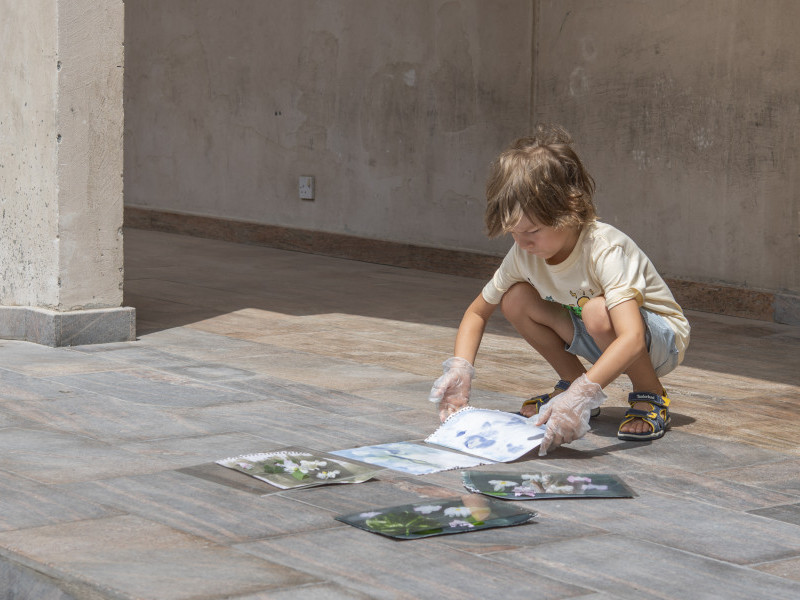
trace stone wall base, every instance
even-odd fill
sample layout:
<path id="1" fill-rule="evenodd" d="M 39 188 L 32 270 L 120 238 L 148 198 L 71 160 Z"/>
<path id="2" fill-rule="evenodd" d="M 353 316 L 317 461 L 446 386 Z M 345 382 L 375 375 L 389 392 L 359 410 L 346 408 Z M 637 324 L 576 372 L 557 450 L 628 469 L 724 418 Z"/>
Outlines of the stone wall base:
<path id="1" fill-rule="evenodd" d="M 136 336 L 135 308 L 125 307 L 61 312 L 35 307 L 0 306 L 0 339 L 23 340 L 53 347 L 70 346 L 127 341 L 134 341 Z"/>

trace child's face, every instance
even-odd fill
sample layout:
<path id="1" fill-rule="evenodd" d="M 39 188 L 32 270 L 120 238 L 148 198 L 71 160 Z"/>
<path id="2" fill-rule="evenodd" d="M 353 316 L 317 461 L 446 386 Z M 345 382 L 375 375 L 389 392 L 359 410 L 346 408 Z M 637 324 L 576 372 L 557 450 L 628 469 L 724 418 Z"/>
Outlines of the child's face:
<path id="1" fill-rule="evenodd" d="M 519 222 L 510 232 L 517 245 L 526 252 L 545 259 L 548 264 L 558 264 L 562 262 L 570 255 L 578 240 L 579 232 L 578 228 L 568 228 L 556 229 L 551 226 L 545 226 L 531 220 L 524 215 Z"/>

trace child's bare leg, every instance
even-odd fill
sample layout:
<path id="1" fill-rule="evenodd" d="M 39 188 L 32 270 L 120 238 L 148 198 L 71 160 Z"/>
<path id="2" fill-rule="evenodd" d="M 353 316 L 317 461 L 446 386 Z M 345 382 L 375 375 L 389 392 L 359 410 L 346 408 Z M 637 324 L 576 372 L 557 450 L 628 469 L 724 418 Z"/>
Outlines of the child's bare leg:
<path id="1" fill-rule="evenodd" d="M 604 351 L 617 337 L 603 297 L 595 297 L 584 305 L 582 314 L 587 330 L 597 344 L 600 349 Z M 631 381 L 634 391 L 641 392 L 649 392 L 661 396 L 663 388 L 661 383 L 654 370 L 648 354 L 646 351 L 635 359 L 625 372 Z M 651 430 L 650 425 L 641 419 L 634 419 L 619 429 L 621 433 L 645 433 Z M 643 410 L 649 410 L 650 405 L 646 403 L 634 403 L 633 408 Z"/>
<path id="2" fill-rule="evenodd" d="M 505 316 L 520 334 L 555 370 L 561 379 L 573 381 L 586 371 L 577 356 L 566 351 L 565 344 L 571 342 L 574 332 L 571 318 L 567 310 L 559 304 L 542 299 L 534 288 L 526 283 L 517 283 L 505 293 L 501 302 L 501 308 Z M 526 417 L 534 416 L 536 410 L 535 406 L 527 405 L 520 411 Z"/>

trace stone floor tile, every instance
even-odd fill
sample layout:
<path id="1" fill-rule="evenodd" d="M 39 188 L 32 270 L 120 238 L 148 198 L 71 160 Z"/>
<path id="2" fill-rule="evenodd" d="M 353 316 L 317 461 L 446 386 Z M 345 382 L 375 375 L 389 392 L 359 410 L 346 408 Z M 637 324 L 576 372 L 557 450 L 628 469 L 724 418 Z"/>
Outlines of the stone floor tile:
<path id="1" fill-rule="evenodd" d="M 290 350 L 283 350 L 266 356 L 251 356 L 239 358 L 236 362 L 241 367 L 262 374 L 286 379 L 301 383 L 329 388 L 335 390 L 352 392 L 364 388 L 418 381 L 426 378 L 396 369 L 392 369 L 381 366 L 372 365 Z"/>
<path id="2" fill-rule="evenodd" d="M 251 378 L 257 375 L 253 372 L 231 366 L 212 363 L 194 363 L 194 364 L 183 366 L 171 366 L 162 368 L 162 370 L 187 378 L 201 381 L 218 382 Z"/>
<path id="3" fill-rule="evenodd" d="M 800 459 L 770 460 L 761 464 L 724 469 L 708 472 L 708 474 L 720 478 L 741 483 L 752 486 L 794 495 L 800 497 Z"/>
<path id="4" fill-rule="evenodd" d="M 317 575 L 378 599 L 411 599 L 426 598 L 449 599 L 481 599 L 508 595 L 508 590 L 535 590 L 538 598 L 573 598 L 588 594 L 592 589 L 552 579 L 544 568 L 532 565 L 523 569 L 452 549 L 443 542 L 444 537 L 401 542 L 350 527 L 338 530 L 320 531 L 235 546 L 267 560 L 287 565 L 307 565 Z M 517 527 L 534 530 L 537 524 L 525 524 Z M 469 536 L 483 533 L 479 532 L 458 535 Z"/>
<path id="5" fill-rule="evenodd" d="M 607 499 L 582 502 L 573 500 L 548 501 L 548 510 L 556 511 L 562 517 L 576 520 L 632 539 L 645 532 L 660 544 L 729 563 L 742 565 L 769 561 L 792 557 L 800 554 L 800 528 L 741 512 L 728 510 L 707 504 L 657 493 L 644 492 L 634 499 Z"/>
<path id="6" fill-rule="evenodd" d="M 779 577 L 798 582 L 800 582 L 800 557 L 790 559 L 765 563 L 753 566 L 754 569 Z"/>
<path id="7" fill-rule="evenodd" d="M 680 365 L 665 381 L 668 390 L 673 389 L 687 390 L 698 397 L 720 401 L 732 400 L 750 397 L 756 394 L 761 395 L 766 395 L 780 391 L 791 391 L 791 384 L 779 384 L 769 379 L 760 377 L 755 374 L 749 376 L 744 374 L 723 372 L 715 374 L 713 379 L 706 376 L 708 370 L 696 368 L 686 365 Z"/>
<path id="8" fill-rule="evenodd" d="M 177 327 L 173 325 L 169 328 L 153 332 L 141 338 L 139 343 L 147 347 L 153 347 L 185 359 L 190 359 L 194 362 L 218 362 L 231 361 L 236 358 L 257 355 L 265 355 L 269 353 L 269 348 L 264 345 L 222 335 L 205 332 L 188 327 Z M 236 360 L 231 364 L 240 365 Z"/>
<path id="9" fill-rule="evenodd" d="M 97 597 L 96 591 L 92 586 L 80 581 L 67 579 L 66 577 L 50 578 L 43 574 L 37 569 L 24 566 L 14 561 L 5 559 L 0 553 L 0 590 L 4 591 L 9 598 L 19 598 L 41 600 L 74 600 L 78 598 L 88 598 Z"/>
<path id="10" fill-rule="evenodd" d="M 761 447 L 793 454 L 800 457 L 800 447 L 797 442 L 798 436 L 793 420 L 765 418 L 763 421 L 759 420 L 743 425 L 739 425 L 739 430 L 735 439 L 732 435 L 729 439 L 734 439 L 740 443 L 759 445 Z M 795 406 L 800 405 L 800 397 L 798 397 Z"/>
<path id="11" fill-rule="evenodd" d="M 749 511 L 758 513 L 756 509 L 765 508 L 796 501 L 798 497 L 755 486 L 751 486 L 706 474 L 696 474 L 673 468 L 667 465 L 661 465 L 656 469 L 643 469 L 630 465 L 625 468 L 624 475 L 626 481 L 633 489 L 655 491 L 679 497 L 684 497 L 732 510 Z"/>
<path id="12" fill-rule="evenodd" d="M 575 599 L 577 600 L 616 600 L 618 597 L 614 595 L 599 592 L 597 593 L 591 593 Z"/>
<path id="13" fill-rule="evenodd" d="M 376 430 L 391 431 L 389 435 L 397 441 L 415 441 L 422 440 L 432 434 L 439 424 L 436 415 L 420 413 L 416 414 L 410 410 L 398 411 L 390 413 L 361 415 L 348 419 L 353 428 L 367 432 Z M 426 406 L 425 410 L 431 408 Z"/>
<path id="14" fill-rule="evenodd" d="M 255 396 L 260 399 L 273 398 L 288 403 L 329 413 L 334 415 L 355 416 L 370 413 L 395 411 L 395 405 L 388 401 L 378 401 L 364 397 L 361 393 L 355 394 L 333 390 L 323 387 L 295 382 L 280 378 L 267 376 L 259 376 L 251 378 L 224 382 L 224 387 L 242 391 Z"/>
<path id="15" fill-rule="evenodd" d="M 12 427 L 23 428 L 33 426 L 30 422 L 22 418 L 17 415 L 11 415 L 4 412 L 0 412 L 0 429 Z"/>
<path id="16" fill-rule="evenodd" d="M 581 539 L 591 544 L 592 537 L 607 534 L 605 530 L 590 523 L 582 523 L 561 517 L 554 511 L 548 510 L 546 502 L 521 502 L 520 505 L 525 509 L 538 514 L 532 522 L 537 527 L 517 527 L 482 530 L 469 535 L 457 535 L 442 537 L 439 542 L 459 551 L 491 558 L 495 553 L 547 544 L 570 539 Z"/>
<path id="17" fill-rule="evenodd" d="M 70 492 L 100 504 L 110 506 L 212 541 L 228 544 L 339 526 L 330 512 L 313 509 L 288 497 L 275 495 L 257 496 L 174 471 L 167 471 L 148 475 L 79 483 L 64 487 Z"/>
<path id="18" fill-rule="evenodd" d="M 433 404 L 428 404 L 418 408 L 407 407 L 389 412 L 385 412 L 378 414 L 366 414 L 353 417 L 353 421 L 358 423 L 367 430 L 376 427 L 392 427 L 396 428 L 405 435 L 407 440 L 422 440 L 434 432 L 440 424 L 438 414 Z"/>
<path id="19" fill-rule="evenodd" d="M 658 542 L 659 534 L 651 529 L 639 529 L 637 538 L 618 535 L 597 536 L 587 539 L 575 539 L 492 555 L 493 560 L 514 566 L 519 572 L 535 569 L 548 573 L 551 577 L 606 593 L 615 598 L 635 600 L 674 598 L 749 600 L 756 598 L 796 598 L 800 593 L 800 587 L 797 583 L 744 567 L 734 565 L 665 546 Z M 655 538 L 656 543 L 638 539 L 642 534 Z M 746 543 L 746 537 L 742 537 L 739 543 Z"/>
<path id="20" fill-rule="evenodd" d="M 797 345 L 800 341 L 797 335 L 797 328 L 784 327 L 779 324 L 690 311 L 688 315 L 692 328 L 691 352 L 687 354 L 685 362 L 688 366 L 710 371 L 739 375 L 746 373 L 758 374 L 761 380 L 795 385 L 797 380 L 795 374 L 800 371 L 800 356 L 784 352 L 784 344 Z"/>
<path id="21" fill-rule="evenodd" d="M 190 467 L 204 463 L 209 463 L 233 456 L 262 452 L 275 449 L 275 445 L 257 436 L 247 433 L 232 432 L 213 435 L 202 435 L 186 437 L 166 438 L 149 441 L 137 441 L 120 444 L 118 447 L 123 450 L 146 457 L 157 458 L 164 461 L 169 461 L 171 467 L 176 468 Z"/>
<path id="22" fill-rule="evenodd" d="M 319 356 L 325 356 L 367 364 L 394 368 L 400 365 L 408 372 L 429 371 L 435 365 L 442 354 L 434 349 L 422 348 L 410 343 L 397 333 L 390 341 L 360 335 L 351 331 L 331 330 L 316 332 L 314 336 L 308 336 L 308 330 L 290 334 L 277 334 L 273 332 L 266 332 L 263 336 L 249 338 L 254 341 L 300 352 L 310 352 Z"/>
<path id="23" fill-rule="evenodd" d="M 258 291 L 256 287 L 243 285 L 240 274 L 217 272 L 214 277 L 213 281 L 207 279 L 205 283 L 196 279 L 192 280 L 179 276 L 171 278 L 167 277 L 161 272 L 158 277 L 140 279 L 136 281 L 135 292 L 164 302 L 187 307 L 197 307 L 208 310 L 211 314 L 230 311 L 231 307 L 242 306 L 256 306 L 263 301 L 263 296 L 253 293 Z"/>
<path id="24" fill-rule="evenodd" d="M 432 372 L 431 378 L 425 379 L 420 379 L 416 381 L 396 384 L 377 385 L 373 388 L 363 388 L 358 390 L 358 395 L 367 398 L 390 403 L 398 403 L 408 406 L 418 408 L 427 406 L 427 400 L 433 383 L 438 376 L 441 375 L 441 369 L 437 369 Z"/>
<path id="25" fill-rule="evenodd" d="M 234 470 L 226 468 L 212 462 L 176 469 L 177 472 L 240 491 L 260 496 L 278 493 L 282 490 L 265 482 Z"/>
<path id="26" fill-rule="evenodd" d="M 139 340 L 130 342 L 121 342 L 76 346 L 70 347 L 71 351 L 85 355 L 99 355 L 106 359 L 116 361 L 127 367 L 142 368 L 160 368 L 174 366 L 183 366 L 192 364 L 191 360 L 143 344 Z"/>
<path id="27" fill-rule="evenodd" d="M 318 578 L 287 565 L 281 565 L 219 545 L 135 516 L 119 516 L 10 532 L 0 533 L 0 544 L 22 560 L 36 564 L 50 576 L 76 578 L 95 584 L 97 597 L 103 597 L 104 590 L 130 598 L 157 600 L 209 599 L 227 597 L 319 582 Z"/>
<path id="28" fill-rule="evenodd" d="M 78 390 L 75 394 L 69 394 L 57 399 L 30 400 L 16 405 L 6 405 L 5 410 L 45 429 L 89 437 L 99 441 L 112 443 L 213 434 L 225 431 L 225 425 L 193 418 L 193 409 L 174 409 L 148 405 L 148 398 L 142 398 L 142 403 L 135 402 Z M 188 390 L 184 390 L 182 394 L 188 394 Z"/>
<path id="29" fill-rule="evenodd" d="M 120 512 L 102 505 L 92 502 L 53 486 L 38 483 L 26 478 L 6 473 L 0 473 L 0 531 L 16 530 L 74 521 L 99 518 L 115 515 Z"/>
<path id="30" fill-rule="evenodd" d="M 318 333 L 337 327 L 327 317 L 314 315 L 304 316 L 289 315 L 276 311 L 250 307 L 231 311 L 229 306 L 227 311 L 209 318 L 197 321 L 187 325 L 190 328 L 214 334 L 221 335 L 243 340 L 249 340 L 253 337 L 260 337 L 272 332 L 276 334 L 290 334 L 302 331 L 307 331 L 311 328 Z"/>
<path id="31" fill-rule="evenodd" d="M 776 506 L 748 511 L 749 513 L 789 523 L 796 525 L 800 525 L 800 504 L 793 504 L 789 505 Z"/>
<path id="32" fill-rule="evenodd" d="M 16 428 L 0 429 L 0 469 L 42 483 L 64 483 L 114 477 L 121 474 L 130 475 L 155 472 L 172 466 L 167 462 L 156 458 L 146 457 L 122 450 L 108 444 L 83 436 L 43 430 Z"/>
<path id="33" fill-rule="evenodd" d="M 123 370 L 89 374 L 81 376 L 62 376 L 50 378 L 53 382 L 76 389 L 154 407 L 198 407 L 260 400 L 258 396 L 211 383 L 211 373 L 249 376 L 237 371 L 230 371 L 230 367 L 222 366 L 217 367 L 196 364 L 191 367 L 156 369 L 131 368 Z M 209 374 L 208 380 L 196 376 L 204 373 Z"/>
<path id="34" fill-rule="evenodd" d="M 363 423 L 339 415 L 332 417 L 327 411 L 272 401 L 266 401 L 200 408 L 192 414 L 198 419 L 213 424 L 221 429 L 251 433 L 281 447 L 296 445 L 323 451 L 329 451 L 379 443 L 414 439 L 415 430 L 392 424 L 391 419 L 377 420 L 369 428 Z"/>
<path id="35" fill-rule="evenodd" d="M 382 404 L 387 403 L 409 409 L 418 414 L 427 422 L 431 433 L 439 424 L 437 404 L 429 402 L 428 398 L 433 384 L 436 378 L 442 373 L 439 371 L 426 380 L 397 385 L 389 385 L 368 389 L 359 389 L 356 394 L 361 397 L 375 400 Z M 525 398 L 514 396 L 508 393 L 503 393 L 492 391 L 477 386 L 471 391 L 470 405 L 479 408 L 517 412 Z"/>
<path id="36" fill-rule="evenodd" d="M 665 463 L 672 467 L 698 474 L 734 467 L 743 467 L 782 459 L 786 456 L 776 451 L 688 433 L 679 428 L 669 430 L 662 439 L 652 442 L 622 442 L 615 437 L 619 421 L 610 408 L 604 410 L 597 422 L 592 424 L 594 437 L 574 443 L 571 447 L 578 448 L 589 456 L 596 453 L 613 451 L 624 455 L 625 459 L 643 465 L 656 465 Z M 595 442 L 599 446 L 589 450 L 587 443 Z"/>
<path id="37" fill-rule="evenodd" d="M 149 335 L 211 317 L 216 315 L 220 312 L 213 309 L 192 307 L 182 303 L 177 303 L 150 298 L 144 298 L 134 293 L 125 292 L 123 299 L 123 306 L 132 306 L 137 308 L 136 327 L 137 340 L 142 341 Z M 146 312 L 140 312 L 139 307 L 147 306 Z"/>
<path id="38" fill-rule="evenodd" d="M 295 586 L 288 589 L 278 590 L 270 590 L 266 592 L 231 598 L 227 600 L 350 600 L 371 600 L 374 596 L 336 584 L 325 583 L 321 584 L 310 584 L 302 586 Z"/>
<path id="39" fill-rule="evenodd" d="M 673 402 L 671 429 L 664 439 L 650 443 L 622 442 L 615 437 L 631 384 L 623 377 L 609 386 L 603 411 L 584 438 L 539 458 L 535 451 L 509 464 L 481 466 L 477 470 L 618 473 L 640 495 L 634 499 L 530 501 L 525 506 L 540 513 L 533 524 L 400 543 L 338 523 L 335 514 L 427 498 L 444 498 L 465 493 L 458 469 L 419 477 L 384 469 L 369 483 L 284 491 L 211 462 L 220 458 L 296 445 L 326 451 L 393 441 L 421 441 L 436 429 L 439 417 L 426 396 L 453 348 L 456 329 L 466 304 L 480 291 L 483 281 L 216 241 L 134 230 L 126 241 L 125 305 L 137 307 L 138 342 L 56 349 L 0 340 L 0 509 L 0 529 L 38 546 L 46 530 L 56 546 L 84 543 L 67 570 L 61 558 L 47 565 L 47 553 L 19 556 L 0 537 L 0 587 L 24 571 L 56 574 L 58 584 L 101 586 L 128 600 L 145 587 L 165 592 L 158 599 L 189 595 L 180 583 L 213 554 L 238 587 L 208 588 L 197 582 L 198 598 L 253 600 L 276 597 L 343 598 L 489 597 L 522 591 L 589 600 L 642 597 L 799 597 L 797 507 L 800 502 L 800 446 L 796 442 L 794 416 L 799 398 L 800 328 L 692 312 L 693 340 L 684 364 L 663 379 Z M 471 404 L 499 410 L 517 410 L 523 399 L 549 389 L 558 377 L 498 313 L 489 321 L 479 357 Z M 143 526 L 143 537 L 112 534 L 112 557 L 101 566 L 104 531 L 118 531 Z M 244 549 L 268 560 L 263 574 L 248 561 L 226 570 Z M 654 580 L 641 577 L 638 559 L 657 566 Z M 133 560 L 126 573 L 120 565 L 126 551 Z M 176 589 L 167 583 L 173 570 L 178 572 Z"/>
<path id="40" fill-rule="evenodd" d="M 119 364 L 100 356 L 93 356 L 89 357 L 72 351 L 68 348 L 52 348 L 32 343 L 19 341 L 3 340 L 0 344 L 3 354 L 2 368 L 30 376 L 50 376 L 58 374 L 83 373 L 112 370 L 119 368 Z"/>

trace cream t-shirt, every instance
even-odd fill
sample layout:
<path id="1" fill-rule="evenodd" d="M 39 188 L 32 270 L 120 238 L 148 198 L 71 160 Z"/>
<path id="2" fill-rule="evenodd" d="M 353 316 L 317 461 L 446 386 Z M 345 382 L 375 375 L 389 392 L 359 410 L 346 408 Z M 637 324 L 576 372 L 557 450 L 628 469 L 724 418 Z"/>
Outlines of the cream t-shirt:
<path id="1" fill-rule="evenodd" d="M 681 308 L 649 259 L 630 237 L 608 224 L 596 221 L 584 226 L 574 249 L 566 260 L 556 265 L 548 265 L 544 259 L 524 251 L 515 243 L 492 278 L 482 290 L 483 298 L 490 304 L 498 305 L 506 291 L 516 283 L 526 281 L 533 285 L 543 299 L 562 304 L 580 316 L 582 306 L 593 297 L 603 294 L 608 310 L 628 299 L 635 299 L 638 306 L 662 316 L 674 331 L 680 362 L 682 360 L 690 338 L 690 326 Z"/>

